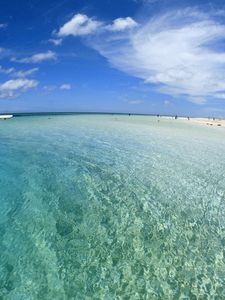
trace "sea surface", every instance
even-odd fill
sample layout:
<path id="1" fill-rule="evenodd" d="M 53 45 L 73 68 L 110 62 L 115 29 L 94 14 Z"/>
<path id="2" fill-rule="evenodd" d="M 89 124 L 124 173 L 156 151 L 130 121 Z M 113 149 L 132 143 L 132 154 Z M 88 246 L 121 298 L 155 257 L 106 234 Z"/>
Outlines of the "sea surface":
<path id="1" fill-rule="evenodd" d="M 104 299 L 108 300 L 121 299 L 129 300 L 148 299 L 181 299 L 186 300 L 225 299 L 225 129 L 190 123 L 190 121 L 144 116 L 75 114 L 66 115 L 22 116 L 0 122 L 0 300 L 23 300 Z"/>

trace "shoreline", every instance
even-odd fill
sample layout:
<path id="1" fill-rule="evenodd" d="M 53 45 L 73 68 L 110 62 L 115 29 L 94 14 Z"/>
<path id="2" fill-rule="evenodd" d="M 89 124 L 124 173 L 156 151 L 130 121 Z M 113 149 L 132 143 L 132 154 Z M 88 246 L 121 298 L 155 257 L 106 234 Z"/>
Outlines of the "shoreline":
<path id="1" fill-rule="evenodd" d="M 177 116 L 157 115 L 150 115 L 126 113 L 82 113 L 78 112 L 74 114 L 85 114 L 91 115 L 95 114 L 106 115 L 116 115 L 127 116 L 125 115 L 132 116 L 147 116 L 161 118 L 161 117 L 167 119 L 174 119 L 186 121 L 192 123 L 200 124 L 203 125 L 212 126 L 225 127 L 225 119 L 217 118 L 212 118 L 192 117 Z M 67 113 L 62 113 L 56 112 L 58 113 L 51 113 L 48 112 L 44 113 L 19 113 L 15 115 L 11 114 L 0 114 L 0 120 L 4 120 L 13 118 L 13 117 L 22 116 L 43 115 L 59 115 L 63 114 L 68 115 L 73 115 L 74 113 L 73 112 Z"/>
<path id="2" fill-rule="evenodd" d="M 224 119 L 214 118 L 196 118 L 190 117 L 189 120 L 190 122 L 204 125 L 211 126 L 225 127 L 225 121 Z M 188 122 L 188 118 L 181 117 L 179 118 L 178 116 L 178 119 L 187 120 Z"/>

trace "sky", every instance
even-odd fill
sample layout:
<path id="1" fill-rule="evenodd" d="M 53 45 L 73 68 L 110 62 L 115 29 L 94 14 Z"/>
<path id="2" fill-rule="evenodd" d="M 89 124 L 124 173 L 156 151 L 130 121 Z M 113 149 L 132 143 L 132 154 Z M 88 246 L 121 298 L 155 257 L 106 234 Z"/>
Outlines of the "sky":
<path id="1" fill-rule="evenodd" d="M 225 1 L 219 0 L 207 1 L 197 0 L 55 0 L 0 0 L 0 113 L 13 112 L 110 112 L 202 116 L 225 117 Z"/>

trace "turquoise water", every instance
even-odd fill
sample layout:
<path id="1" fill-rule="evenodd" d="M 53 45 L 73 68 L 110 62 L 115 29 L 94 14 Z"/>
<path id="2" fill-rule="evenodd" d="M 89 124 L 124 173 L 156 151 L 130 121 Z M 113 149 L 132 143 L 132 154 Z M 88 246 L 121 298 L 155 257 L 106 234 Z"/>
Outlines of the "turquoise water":
<path id="1" fill-rule="evenodd" d="M 60 116 L 45 116 L 17 117 L 0 123 L 0 299 L 24 300 L 29 299 L 162 299 L 225 299 L 225 129 L 192 124 L 187 121 L 162 119 L 158 123 L 156 117 L 107 115 L 64 115 Z"/>

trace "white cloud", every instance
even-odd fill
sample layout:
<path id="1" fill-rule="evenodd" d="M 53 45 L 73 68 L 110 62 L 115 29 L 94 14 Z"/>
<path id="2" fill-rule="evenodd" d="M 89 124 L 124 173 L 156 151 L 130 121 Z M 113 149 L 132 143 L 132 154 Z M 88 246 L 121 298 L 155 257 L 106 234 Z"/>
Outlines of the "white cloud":
<path id="1" fill-rule="evenodd" d="M 0 24 L 0 29 L 6 28 L 8 25 L 9 24 Z"/>
<path id="2" fill-rule="evenodd" d="M 118 32 L 134 28 L 138 25 L 138 23 L 130 17 L 122 18 L 118 18 L 113 21 L 113 23 L 108 25 L 87 16 L 88 15 L 80 14 L 75 14 L 72 19 L 63 25 L 59 30 L 57 34 L 57 36 L 62 38 L 63 37 L 71 35 L 74 36 L 85 36 L 96 33 L 97 31 L 102 32 L 110 31 L 114 32 Z M 61 45 L 62 39 L 51 39 L 48 41 L 50 41 L 57 44 L 59 40 Z M 54 30 L 53 34 L 57 33 Z"/>
<path id="3" fill-rule="evenodd" d="M 219 99 L 225 99 L 225 93 L 217 93 L 213 95 L 215 96 L 214 97 L 218 98 Z"/>
<path id="4" fill-rule="evenodd" d="M 200 104 L 206 101 L 206 97 L 212 97 L 216 94 L 225 92 L 225 53 L 224 48 L 220 47 L 219 42 L 224 42 L 225 38 L 225 25 L 218 19 L 214 16 L 203 13 L 193 9 L 186 9 L 184 10 L 174 11 L 148 20 L 146 23 L 138 26 L 132 31 L 132 34 L 122 35 L 118 34 L 116 39 L 108 34 L 103 33 L 100 37 L 92 38 L 90 45 L 106 57 L 113 66 L 132 75 L 142 79 L 147 83 L 154 84 L 157 89 L 161 92 L 175 96 L 186 96 L 190 101 Z"/>
<path id="5" fill-rule="evenodd" d="M 29 76 L 33 74 L 39 70 L 39 68 L 34 68 L 27 70 L 20 70 L 18 71 L 14 68 L 13 67 L 9 68 L 3 68 L 0 64 L 0 73 L 7 75 L 10 75 L 16 77 L 21 77 L 21 78 Z"/>
<path id="6" fill-rule="evenodd" d="M 57 86 L 55 85 L 45 85 L 44 87 L 43 85 L 42 92 L 40 94 L 43 96 L 49 95 L 50 94 L 57 89 Z"/>
<path id="7" fill-rule="evenodd" d="M 55 91 L 62 90 L 70 90 L 72 88 L 71 84 L 67 83 L 65 83 L 59 86 L 55 85 L 49 85 L 43 86 L 42 90 L 41 95 L 44 96 L 48 95 Z"/>
<path id="8" fill-rule="evenodd" d="M 40 68 L 34 68 L 27 70 L 23 70 L 17 71 L 13 73 L 13 76 L 18 77 L 24 78 L 25 77 L 30 76 L 37 72 L 39 69 Z"/>
<path id="9" fill-rule="evenodd" d="M 132 100 L 126 101 L 129 103 L 127 104 L 133 105 L 137 105 L 145 103 L 144 102 L 144 100 L 140 99 L 136 99 L 138 100 Z"/>
<path id="10" fill-rule="evenodd" d="M 33 80 L 23 79 L 14 79 L 16 80 L 11 80 L 7 81 L 4 83 L 0 85 L 0 89 L 1 91 L 8 90 L 27 89 L 33 87 L 37 85 L 37 81 Z"/>
<path id="11" fill-rule="evenodd" d="M 134 28 L 135 27 L 139 24 L 130 17 L 126 17 L 128 18 L 119 18 L 115 19 L 111 25 L 106 26 L 107 29 L 113 31 L 121 31 Z"/>
<path id="12" fill-rule="evenodd" d="M 38 85 L 38 81 L 34 80 L 24 79 L 16 79 L 14 80 L 9 80 L 1 84 L 0 85 L 0 98 L 6 98 L 4 99 L 14 98 L 18 96 L 29 89 L 36 87 Z"/>
<path id="13" fill-rule="evenodd" d="M 0 68 L 0 73 L 7 75 L 11 74 L 11 73 L 15 72 L 15 68 L 3 68 L 1 65 Z"/>
<path id="14" fill-rule="evenodd" d="M 47 91 L 51 91 L 56 89 L 58 87 L 54 85 L 47 85 L 43 87 L 43 90 Z"/>
<path id="15" fill-rule="evenodd" d="M 70 90 L 72 88 L 71 85 L 72 84 L 64 83 L 66 84 L 62 84 L 60 87 L 61 90 Z"/>
<path id="16" fill-rule="evenodd" d="M 49 43 L 50 42 L 56 46 L 57 46 L 61 45 L 63 40 L 61 39 L 49 39 Z"/>
<path id="17" fill-rule="evenodd" d="M 49 50 L 49 51 L 41 53 L 34 54 L 33 56 L 20 59 L 14 58 L 10 59 L 13 61 L 21 63 L 39 63 L 48 60 L 56 60 L 57 56 L 55 52 Z"/>
<path id="18" fill-rule="evenodd" d="M 206 103 L 208 101 L 203 97 L 199 97 L 195 96 L 197 97 L 189 97 L 188 100 L 193 103 L 196 104 L 201 105 Z"/>
<path id="19" fill-rule="evenodd" d="M 164 105 L 167 105 L 165 106 L 170 105 L 170 101 L 166 100 L 164 101 Z"/>
<path id="20" fill-rule="evenodd" d="M 90 34 L 94 32 L 101 26 L 101 22 L 94 20 L 94 19 L 82 14 L 75 14 L 72 19 L 66 23 L 59 29 L 58 36 L 63 37 L 70 35 L 77 36 L 82 36 Z"/>

